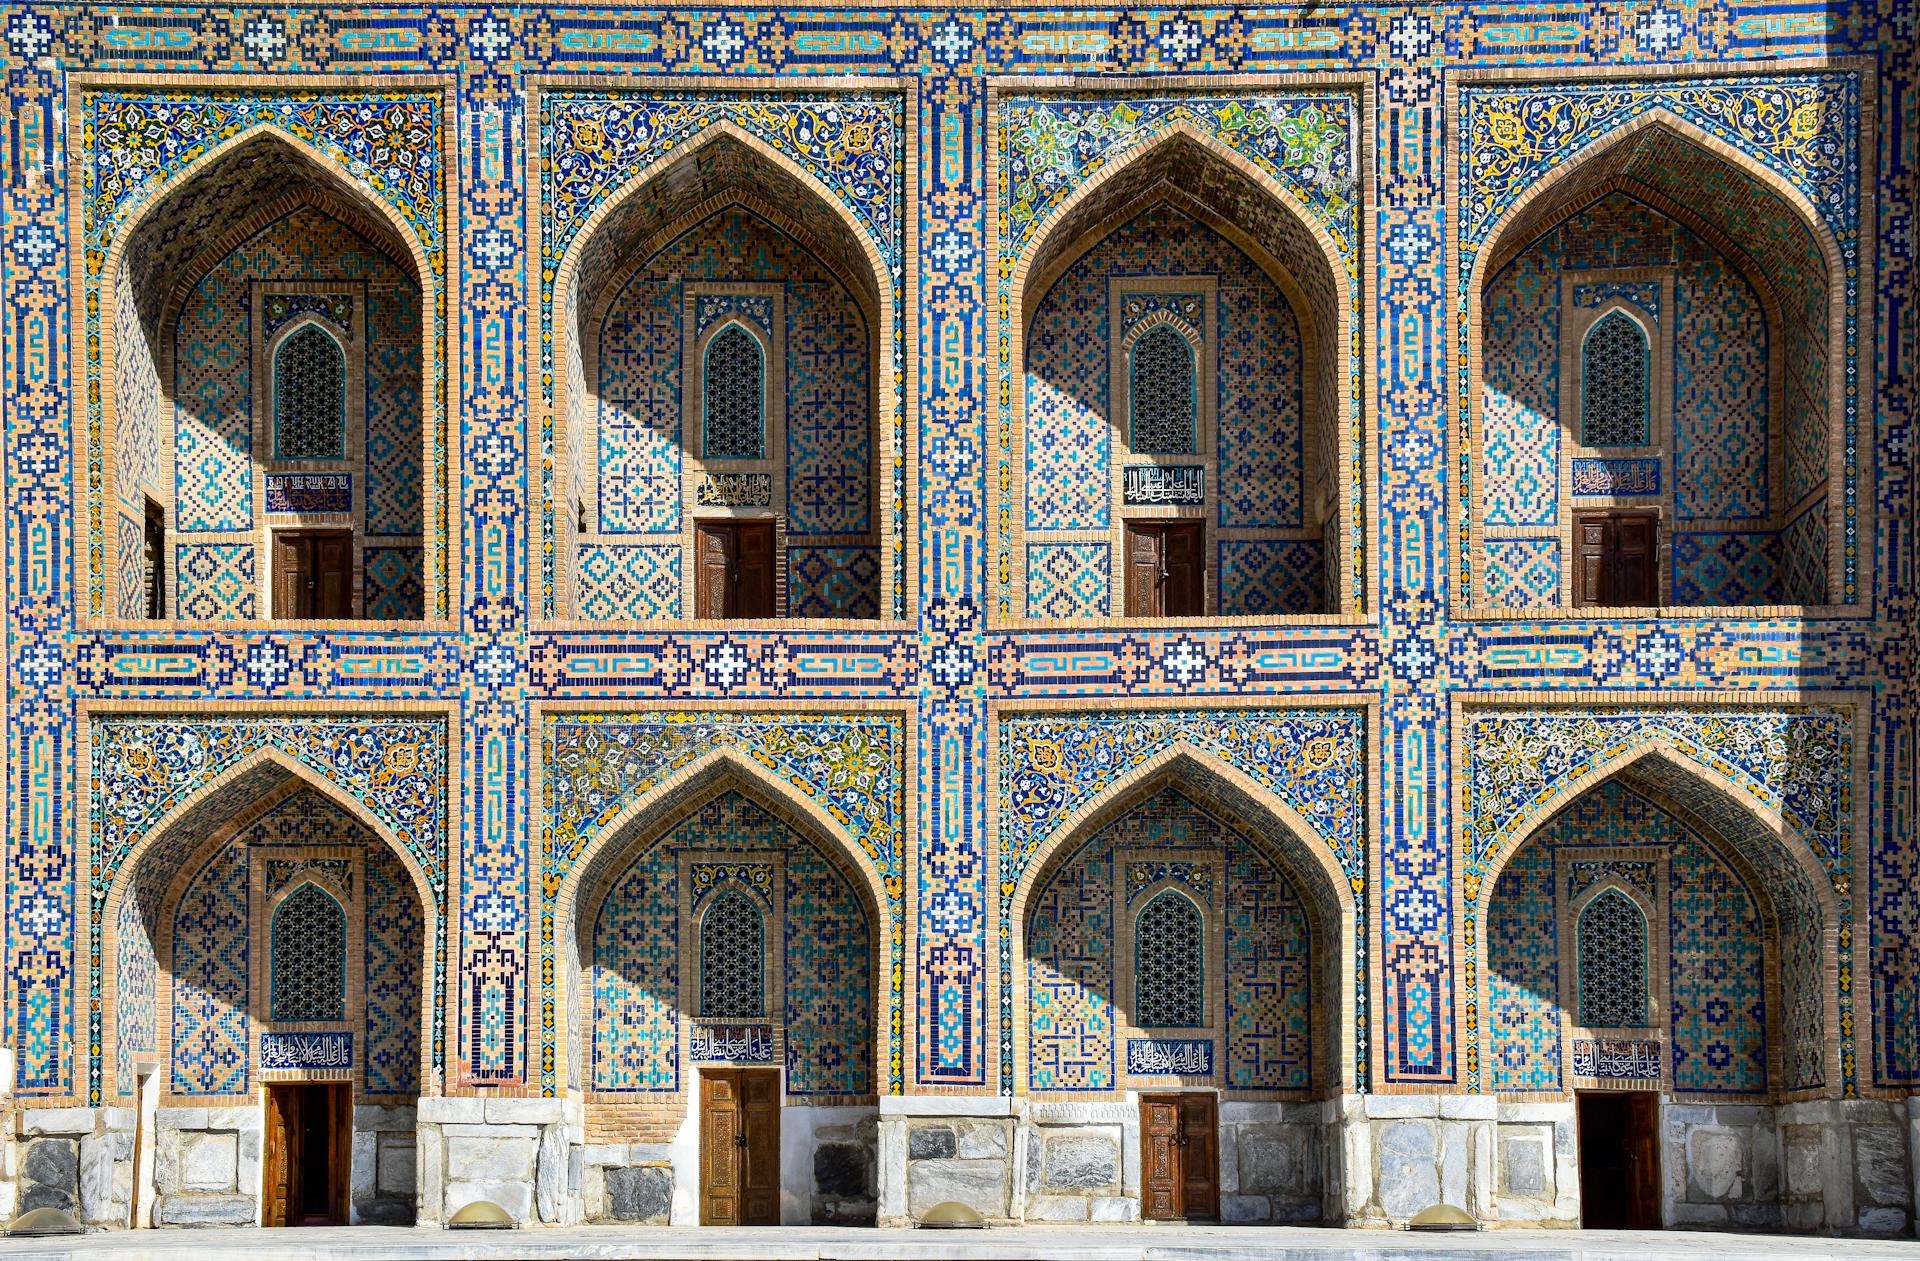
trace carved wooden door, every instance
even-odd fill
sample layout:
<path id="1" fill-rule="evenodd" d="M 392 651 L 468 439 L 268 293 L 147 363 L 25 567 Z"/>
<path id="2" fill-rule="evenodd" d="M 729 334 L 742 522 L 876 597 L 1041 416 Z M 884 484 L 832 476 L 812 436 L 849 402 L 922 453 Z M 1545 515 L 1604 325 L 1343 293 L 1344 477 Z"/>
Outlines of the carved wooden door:
<path id="1" fill-rule="evenodd" d="M 1204 611 L 1204 560 L 1201 525 L 1196 522 L 1128 522 L 1126 529 L 1126 609 L 1128 617 L 1196 616 Z"/>
<path id="2" fill-rule="evenodd" d="M 1578 606 L 1652 606 L 1658 604 L 1657 519 L 1653 512 L 1591 512 L 1576 514 L 1574 529 L 1574 604 Z"/>
<path id="3" fill-rule="evenodd" d="M 697 525 L 695 543 L 695 617 L 705 619 L 766 618 L 774 615 L 774 539 L 772 522 L 704 522 Z"/>
<path id="4" fill-rule="evenodd" d="M 1181 1110 L 1178 1096 L 1143 1096 L 1140 1100 L 1142 1148 L 1142 1214 L 1148 1220 L 1178 1220 L 1184 1216 L 1182 1195 L 1185 1177 L 1181 1160 Z"/>
<path id="5" fill-rule="evenodd" d="M 745 1156 L 745 1143 L 742 1127 L 739 1071 L 702 1069 L 700 1094 L 701 1174 L 700 1219 L 702 1225 L 741 1225 L 742 1201 L 741 1171 Z"/>
<path id="6" fill-rule="evenodd" d="M 1216 1111 L 1214 1095 L 1201 1093 L 1173 1095 L 1144 1095 L 1141 1099 L 1142 1173 L 1142 1213 L 1147 1220 L 1201 1220 L 1218 1218 Z"/>
<path id="7" fill-rule="evenodd" d="M 292 1148 L 297 1125 L 298 1087 L 269 1085 L 266 1092 L 266 1110 L 263 1182 L 263 1224 L 271 1228 L 290 1225 L 292 1208 L 291 1199 L 294 1164 Z"/>
<path id="8" fill-rule="evenodd" d="M 299 620 L 346 619 L 352 617 L 352 535 L 344 531 L 281 531 L 274 534 L 273 616 L 277 620 Z"/>

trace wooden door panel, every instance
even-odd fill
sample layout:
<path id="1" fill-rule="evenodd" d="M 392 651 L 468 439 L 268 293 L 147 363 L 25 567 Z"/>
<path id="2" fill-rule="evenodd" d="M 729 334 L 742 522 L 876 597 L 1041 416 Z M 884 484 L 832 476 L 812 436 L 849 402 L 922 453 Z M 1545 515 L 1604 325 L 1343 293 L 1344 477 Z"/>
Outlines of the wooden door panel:
<path id="1" fill-rule="evenodd" d="M 1204 553 L 1202 543 L 1202 528 L 1198 522 L 1184 522 L 1165 526 L 1165 591 L 1163 605 L 1163 616 L 1198 616 L 1203 613 L 1204 569 Z"/>
<path id="2" fill-rule="evenodd" d="M 305 588 L 304 551 L 298 536 L 282 532 L 275 535 L 273 542 L 273 604 L 272 615 L 275 620 L 295 620 L 301 617 L 301 594 Z"/>
<path id="3" fill-rule="evenodd" d="M 346 1082 L 324 1087 L 329 1097 L 331 1120 L 328 1156 L 331 1194 L 327 1214 L 333 1223 L 343 1225 L 349 1222 L 352 1136 L 352 1086 Z"/>
<path id="4" fill-rule="evenodd" d="M 719 1070 L 701 1072 L 701 1224 L 732 1225 L 741 1223 L 740 1165 L 743 1149 L 739 1142 L 741 1121 L 738 1071 Z"/>
<path id="5" fill-rule="evenodd" d="M 1637 1229 L 1657 1229 L 1661 1227 L 1659 1148 L 1658 1137 L 1659 1121 L 1658 1098 L 1651 1092 L 1637 1092 L 1632 1096 L 1628 1111 L 1628 1214 L 1631 1227 Z"/>
<path id="6" fill-rule="evenodd" d="M 746 1138 L 743 1186 L 742 1223 L 748 1225 L 778 1225 L 780 1213 L 780 1112 L 779 1075 L 777 1070 L 742 1070 L 742 1120 Z"/>
<path id="7" fill-rule="evenodd" d="M 1607 511 L 1576 514 L 1573 535 L 1573 597 L 1575 606 L 1653 606 L 1659 604 L 1658 521 L 1656 513 L 1644 511 Z"/>
<path id="8" fill-rule="evenodd" d="M 1180 1106 L 1177 1098 L 1146 1096 L 1140 1100 L 1142 1148 L 1142 1214 L 1148 1220 L 1177 1220 L 1185 1215 L 1182 1200 L 1184 1174 L 1181 1168 L 1179 1140 L 1181 1125 Z"/>
<path id="9" fill-rule="evenodd" d="M 352 617 L 352 553 L 351 536 L 343 532 L 313 536 L 313 606 L 311 614 L 314 618 L 340 620 Z"/>
<path id="10" fill-rule="evenodd" d="M 725 617 L 733 558 L 733 535 L 723 527 L 702 524 L 696 527 L 695 560 L 695 617 L 704 619 Z"/>
<path id="11" fill-rule="evenodd" d="M 1127 526 L 1125 539 L 1126 557 L 1126 612 L 1129 617 L 1141 618 L 1159 616 L 1159 597 L 1162 562 L 1161 551 L 1162 536 L 1154 529 L 1131 523 Z"/>
<path id="12" fill-rule="evenodd" d="M 774 535 L 772 522 L 742 523 L 736 527 L 736 580 L 734 586 L 734 605 L 730 615 L 739 618 L 767 618 L 775 614 L 774 564 Z"/>
<path id="13" fill-rule="evenodd" d="M 1182 1097 L 1180 1103 L 1180 1155 L 1184 1216 L 1189 1219 L 1214 1219 L 1219 1216 L 1217 1174 L 1215 1098 L 1210 1094 L 1190 1094 Z"/>
<path id="14" fill-rule="evenodd" d="M 293 1167 L 291 1145 L 294 1118 L 289 1115 L 294 1097 L 293 1089 L 270 1085 L 267 1089 L 263 1182 L 263 1224 L 270 1227 L 283 1227 L 289 1224 L 291 1207 L 289 1203 Z"/>

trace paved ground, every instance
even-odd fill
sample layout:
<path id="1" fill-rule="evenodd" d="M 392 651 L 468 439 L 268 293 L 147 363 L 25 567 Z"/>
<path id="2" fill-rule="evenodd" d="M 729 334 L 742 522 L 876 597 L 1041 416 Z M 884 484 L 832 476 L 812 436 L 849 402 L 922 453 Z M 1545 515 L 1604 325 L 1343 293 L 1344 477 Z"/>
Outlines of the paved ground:
<path id="1" fill-rule="evenodd" d="M 1031 1227 L 959 1232 L 784 1227 L 679 1229 L 610 1226 L 487 1233 L 380 1227 L 265 1230 L 187 1230 L 124 1232 L 61 1240 L 0 1240 L 0 1258 L 42 1261 L 101 1258 L 117 1261 L 377 1261 L 492 1259 L 624 1261 L 1250 1261 L 1486 1261 L 1506 1257 L 1559 1261 L 1778 1261 L 1785 1255 L 1796 1261 L 1920 1261 L 1920 1243 L 1701 1233 L 1499 1231 L 1464 1235 L 1418 1235 L 1400 1232 L 1317 1229 L 1136 1226 Z"/>

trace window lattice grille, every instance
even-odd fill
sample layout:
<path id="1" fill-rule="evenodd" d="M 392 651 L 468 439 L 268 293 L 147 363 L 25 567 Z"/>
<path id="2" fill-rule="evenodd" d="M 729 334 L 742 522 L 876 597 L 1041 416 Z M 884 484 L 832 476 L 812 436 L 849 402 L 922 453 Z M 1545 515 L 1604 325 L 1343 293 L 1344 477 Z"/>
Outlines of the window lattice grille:
<path id="1" fill-rule="evenodd" d="M 1192 1028 L 1204 1024 L 1204 932 L 1201 915 L 1193 903 L 1176 893 L 1166 892 L 1154 898 L 1140 913 L 1136 925 L 1135 954 L 1135 1019 L 1140 1028 Z"/>
<path id="2" fill-rule="evenodd" d="M 1582 351 L 1582 442 L 1589 446 L 1640 446 L 1651 442 L 1649 346 L 1644 332 L 1631 318 L 1617 311 L 1602 318 L 1590 331 Z"/>
<path id="3" fill-rule="evenodd" d="M 734 891 L 720 894 L 706 912 L 700 926 L 700 1015 L 710 1019 L 755 1019 L 764 1018 L 764 929 L 761 914 L 745 894 Z"/>
<path id="4" fill-rule="evenodd" d="M 283 340 L 274 357 L 275 453 L 281 459 L 340 459 L 346 457 L 345 382 L 345 357 L 339 344 L 321 328 L 307 324 Z"/>
<path id="5" fill-rule="evenodd" d="M 1195 453 L 1197 446 L 1197 392 L 1195 384 L 1195 357 L 1190 342 L 1175 329 L 1164 324 L 1143 334 L 1132 348 L 1130 359 L 1130 404 L 1131 446 L 1135 453 L 1179 456 Z"/>
<path id="6" fill-rule="evenodd" d="M 271 948 L 271 1017 L 277 1021 L 344 1021 L 345 1015 L 346 916 L 341 904 L 315 885 L 305 884 L 281 902 L 273 918 Z"/>
<path id="7" fill-rule="evenodd" d="M 1635 902 L 1614 889 L 1595 897 L 1581 913 L 1578 929 L 1578 983 L 1580 1023 L 1585 1028 L 1641 1027 L 1647 1025 L 1648 997 L 1647 922 Z"/>
<path id="8" fill-rule="evenodd" d="M 709 458 L 764 458 L 764 373 L 763 352 L 757 340 L 736 324 L 716 334 L 707 347 L 704 382 L 705 455 Z"/>

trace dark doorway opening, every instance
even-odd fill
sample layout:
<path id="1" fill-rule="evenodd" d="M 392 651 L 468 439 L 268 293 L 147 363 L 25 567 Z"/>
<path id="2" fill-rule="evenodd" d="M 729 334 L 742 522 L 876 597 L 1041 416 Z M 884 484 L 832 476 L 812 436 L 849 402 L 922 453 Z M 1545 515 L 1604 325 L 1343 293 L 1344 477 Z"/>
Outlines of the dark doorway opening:
<path id="1" fill-rule="evenodd" d="M 1589 1229 L 1661 1229 L 1659 1154 L 1659 1098 L 1652 1092 L 1596 1091 L 1577 1094 L 1577 1115 L 1582 1226 Z"/>
<path id="2" fill-rule="evenodd" d="M 267 1115 L 264 1224 L 268 1226 L 347 1225 L 351 1166 L 351 1086 L 347 1083 L 280 1083 L 267 1087 Z"/>

